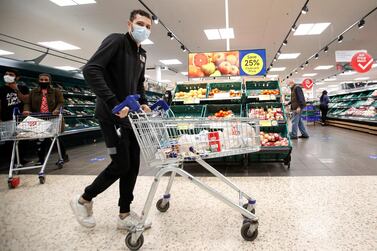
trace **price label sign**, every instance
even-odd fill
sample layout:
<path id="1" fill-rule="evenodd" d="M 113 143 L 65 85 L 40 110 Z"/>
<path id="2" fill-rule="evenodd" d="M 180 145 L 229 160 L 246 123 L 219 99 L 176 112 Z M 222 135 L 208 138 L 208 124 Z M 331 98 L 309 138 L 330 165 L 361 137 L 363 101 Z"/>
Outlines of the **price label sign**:
<path id="1" fill-rule="evenodd" d="M 261 102 L 262 101 L 271 100 L 271 96 L 269 95 L 259 95 L 258 98 Z"/>
<path id="2" fill-rule="evenodd" d="M 260 120 L 259 122 L 260 126 L 268 127 L 273 125 L 272 124 L 270 120 Z"/>
<path id="3" fill-rule="evenodd" d="M 240 64 L 239 62 L 240 68 L 240 75 L 243 76 L 250 76 L 265 75 L 266 73 L 266 52 L 263 48 L 259 50 L 240 50 L 239 52 Z"/>
<path id="4" fill-rule="evenodd" d="M 185 104 L 198 104 L 200 103 L 200 99 L 196 98 L 186 98 L 188 99 L 184 99 L 183 102 Z"/>

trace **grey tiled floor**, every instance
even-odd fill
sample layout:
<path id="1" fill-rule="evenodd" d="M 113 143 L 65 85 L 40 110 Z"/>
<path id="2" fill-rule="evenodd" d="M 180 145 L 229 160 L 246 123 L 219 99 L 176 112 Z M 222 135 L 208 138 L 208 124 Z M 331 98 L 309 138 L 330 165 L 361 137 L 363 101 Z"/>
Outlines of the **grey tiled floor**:
<path id="1" fill-rule="evenodd" d="M 215 166 L 219 171 L 227 176 L 331 176 L 354 175 L 377 175 L 377 160 L 368 156 L 377 154 L 377 136 L 352 131 L 333 127 L 323 127 L 318 126 L 308 126 L 310 134 L 310 139 L 300 139 L 293 141 L 293 147 L 291 167 L 289 171 L 282 163 L 251 163 L 247 166 L 243 166 L 242 163 L 222 164 L 216 164 Z M 49 165 L 47 172 L 49 174 L 84 175 L 95 175 L 102 171 L 109 162 L 104 143 L 99 143 L 75 147 L 68 150 L 71 161 L 65 165 L 63 169 L 57 171 L 53 164 Z M 207 176 L 208 172 L 198 165 L 189 163 L 185 165 L 185 169 L 194 174 L 200 176 Z M 144 175 L 148 176 L 154 174 L 154 170 L 146 167 L 142 162 L 140 169 L 140 175 Z M 37 170 L 26 172 L 28 173 L 37 173 Z"/>

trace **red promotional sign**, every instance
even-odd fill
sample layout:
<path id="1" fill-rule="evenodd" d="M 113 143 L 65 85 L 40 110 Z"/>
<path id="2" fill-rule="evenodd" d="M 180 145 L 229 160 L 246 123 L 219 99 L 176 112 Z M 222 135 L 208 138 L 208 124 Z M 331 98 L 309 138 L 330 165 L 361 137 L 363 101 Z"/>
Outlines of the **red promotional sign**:
<path id="1" fill-rule="evenodd" d="M 371 69 L 373 62 L 373 58 L 368 53 L 364 52 L 357 52 L 352 58 L 351 64 L 353 69 L 358 72 L 360 73 L 364 73 L 369 71 Z"/>
<path id="2" fill-rule="evenodd" d="M 305 88 L 307 89 L 311 89 L 312 88 L 314 84 L 312 79 L 305 79 L 302 83 L 301 85 Z"/>

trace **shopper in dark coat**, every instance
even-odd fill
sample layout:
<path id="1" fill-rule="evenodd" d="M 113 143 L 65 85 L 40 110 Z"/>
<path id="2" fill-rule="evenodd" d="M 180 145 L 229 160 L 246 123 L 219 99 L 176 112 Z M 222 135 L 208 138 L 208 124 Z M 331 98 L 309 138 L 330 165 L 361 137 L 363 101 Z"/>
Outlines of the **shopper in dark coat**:
<path id="1" fill-rule="evenodd" d="M 326 125 L 327 114 L 328 112 L 328 107 L 329 101 L 330 101 L 326 90 L 324 90 L 320 98 L 320 103 L 321 119 L 321 123 L 322 125 Z"/>
<path id="2" fill-rule="evenodd" d="M 40 74 L 38 79 L 39 83 L 39 87 L 32 90 L 27 101 L 24 106 L 24 111 L 23 113 L 26 117 L 32 113 L 52 113 L 52 115 L 58 115 L 64 104 L 64 100 L 63 95 L 60 90 L 55 88 L 51 87 L 51 83 L 52 79 L 50 74 L 45 73 Z M 46 153 L 50 140 L 45 139 L 41 139 L 37 141 L 37 152 L 40 164 L 44 163 Z M 61 138 L 59 138 L 59 144 L 62 156 L 64 162 L 68 162 L 69 158 L 67 154 L 63 143 Z M 64 122 L 61 126 L 61 131 L 65 130 L 64 129 Z"/>
<path id="3" fill-rule="evenodd" d="M 300 135 L 299 138 L 309 138 L 309 136 L 306 130 L 301 114 L 306 105 L 305 97 L 302 89 L 298 84 L 297 86 L 293 80 L 291 80 L 288 84 L 291 89 L 291 100 L 289 104 L 291 105 L 291 110 L 293 114 L 292 123 L 292 129 L 290 133 L 290 138 L 292 139 L 296 139 L 298 138 L 297 131 L 299 129 L 301 133 L 301 137 Z"/>
<path id="4" fill-rule="evenodd" d="M 130 206 L 133 200 L 133 192 L 139 170 L 140 160 L 140 149 L 135 135 L 127 118 L 129 108 L 125 107 L 118 115 L 112 115 L 112 109 L 121 102 L 129 95 L 139 94 L 141 107 L 144 111 L 150 111 L 147 102 L 144 89 L 146 58 L 146 51 L 139 45 L 149 36 L 152 23 L 150 15 L 142 10 L 133 10 L 130 15 L 128 23 L 128 32 L 124 34 L 112 34 L 107 37 L 83 69 L 85 79 L 97 97 L 96 113 L 105 141 L 108 152 L 111 158 L 111 162 L 96 178 L 91 185 L 87 186 L 83 194 L 79 194 L 71 200 L 71 207 L 79 223 L 88 228 L 96 226 L 95 220 L 92 213 L 93 198 L 104 191 L 119 179 L 119 214 L 117 226 L 120 229 L 130 229 L 140 218 L 130 210 Z M 117 129 L 120 128 L 121 136 L 118 136 Z"/>

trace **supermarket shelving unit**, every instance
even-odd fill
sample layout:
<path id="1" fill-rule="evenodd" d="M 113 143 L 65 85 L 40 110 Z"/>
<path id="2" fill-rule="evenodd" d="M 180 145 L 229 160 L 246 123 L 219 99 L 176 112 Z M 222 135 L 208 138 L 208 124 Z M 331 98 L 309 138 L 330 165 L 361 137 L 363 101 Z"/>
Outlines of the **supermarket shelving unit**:
<path id="1" fill-rule="evenodd" d="M 345 128 L 377 135 L 377 85 L 372 85 L 367 87 L 353 90 L 346 90 L 330 95 L 330 100 L 328 116 L 328 124 L 334 126 Z"/>

